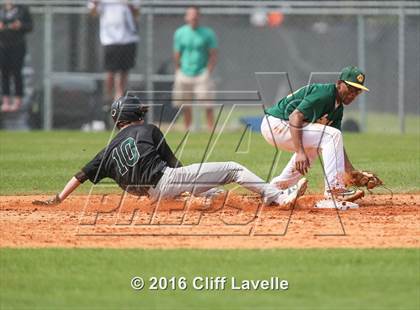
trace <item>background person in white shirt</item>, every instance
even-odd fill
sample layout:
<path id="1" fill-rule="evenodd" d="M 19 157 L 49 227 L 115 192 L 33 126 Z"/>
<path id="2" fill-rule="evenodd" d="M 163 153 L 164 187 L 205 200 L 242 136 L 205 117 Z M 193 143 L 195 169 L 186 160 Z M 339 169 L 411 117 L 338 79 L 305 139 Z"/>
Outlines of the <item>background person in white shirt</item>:
<path id="1" fill-rule="evenodd" d="M 139 40 L 138 29 L 136 19 L 139 15 L 140 1 L 114 0 L 91 0 L 88 4 L 91 16 L 100 16 L 100 40 L 105 49 L 105 69 L 107 73 L 106 80 L 106 94 L 111 101 L 124 95 L 127 87 L 129 70 L 134 67 L 136 57 L 137 43 Z"/>

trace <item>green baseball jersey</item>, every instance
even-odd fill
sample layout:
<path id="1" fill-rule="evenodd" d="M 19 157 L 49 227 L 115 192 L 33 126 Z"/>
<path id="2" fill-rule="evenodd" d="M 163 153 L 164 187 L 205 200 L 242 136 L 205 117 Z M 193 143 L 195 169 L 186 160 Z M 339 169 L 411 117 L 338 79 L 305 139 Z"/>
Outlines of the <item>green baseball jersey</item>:
<path id="1" fill-rule="evenodd" d="M 191 28 L 189 25 L 185 25 L 175 30 L 173 46 L 175 52 L 180 52 L 180 68 L 183 73 L 188 76 L 196 76 L 203 72 L 207 66 L 209 58 L 209 51 L 213 48 L 217 48 L 217 39 L 213 29 L 206 27 L 199 27 L 195 29 Z"/>
<path id="2" fill-rule="evenodd" d="M 296 109 L 300 111 L 304 116 L 304 121 L 312 123 L 321 123 L 341 130 L 341 123 L 343 116 L 343 105 L 341 104 L 336 108 L 336 99 L 337 91 L 334 83 L 329 84 L 313 84 L 302 87 L 281 100 L 273 106 L 265 110 L 266 114 L 285 120 L 289 120 L 289 115 Z"/>

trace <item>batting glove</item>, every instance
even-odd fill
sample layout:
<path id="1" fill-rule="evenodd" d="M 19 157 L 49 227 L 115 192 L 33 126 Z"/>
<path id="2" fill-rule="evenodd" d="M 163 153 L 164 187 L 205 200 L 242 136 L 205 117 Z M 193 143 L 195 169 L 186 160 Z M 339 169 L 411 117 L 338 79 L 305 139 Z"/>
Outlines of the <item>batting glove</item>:
<path id="1" fill-rule="evenodd" d="M 59 198 L 59 194 L 56 194 L 56 196 L 52 198 L 45 200 L 35 200 L 31 203 L 34 205 L 49 206 L 53 206 L 57 205 L 61 203 L 61 199 Z"/>

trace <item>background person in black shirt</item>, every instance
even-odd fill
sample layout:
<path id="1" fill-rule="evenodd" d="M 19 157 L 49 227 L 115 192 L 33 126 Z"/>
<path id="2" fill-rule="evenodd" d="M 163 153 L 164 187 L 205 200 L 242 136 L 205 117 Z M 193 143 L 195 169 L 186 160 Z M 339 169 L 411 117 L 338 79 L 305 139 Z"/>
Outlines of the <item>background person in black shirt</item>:
<path id="1" fill-rule="evenodd" d="M 162 133 L 155 125 L 145 124 L 143 120 L 148 108 L 143 106 L 137 97 L 123 97 L 112 103 L 111 114 L 120 131 L 112 140 L 107 147 L 102 150 L 69 181 L 62 191 L 53 198 L 45 201 L 34 201 L 33 204 L 48 205 L 57 205 L 65 199 L 82 183 L 89 180 L 95 184 L 105 177 L 112 178 L 124 190 L 132 194 L 140 196 L 146 195 L 155 202 L 161 198 L 173 198 L 185 192 L 189 192 L 194 195 L 204 195 L 218 186 L 235 182 L 254 192 L 261 194 L 265 204 L 277 203 L 283 205 L 288 205 L 294 203 L 297 197 L 303 195 L 308 182 L 304 178 L 296 185 L 283 191 L 267 183 L 243 166 L 235 162 L 219 162 L 196 164 L 183 167 L 167 144 Z"/>
<path id="2" fill-rule="evenodd" d="M 6 0 L 4 4 L 0 7 L 0 65 L 2 80 L 2 103 L 1 110 L 4 112 L 13 112 L 18 110 L 22 104 L 23 90 L 23 84 L 22 69 L 26 52 L 25 34 L 32 30 L 33 25 L 31 16 L 27 8 L 21 5 L 14 5 L 11 0 Z M 14 82 L 14 101 L 11 97 L 11 81 L 12 77 Z"/>

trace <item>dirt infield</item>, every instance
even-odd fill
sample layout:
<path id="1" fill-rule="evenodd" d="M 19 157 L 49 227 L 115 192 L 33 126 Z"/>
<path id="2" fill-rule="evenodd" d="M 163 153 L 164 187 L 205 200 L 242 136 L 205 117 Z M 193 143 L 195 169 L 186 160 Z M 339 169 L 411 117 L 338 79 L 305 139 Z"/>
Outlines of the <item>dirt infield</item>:
<path id="1" fill-rule="evenodd" d="M 280 207 L 262 207 L 256 197 L 242 196 L 220 197 L 209 204 L 200 199 L 181 201 L 165 201 L 158 205 L 150 203 L 147 199 L 130 196 L 73 196 L 57 207 L 33 206 L 30 201 L 46 197 L 34 196 L 0 196 L 0 247 L 92 247 L 127 248 L 315 248 L 340 247 L 363 248 L 410 247 L 420 247 L 420 193 L 412 195 L 394 195 L 392 201 L 388 195 L 368 196 L 359 201 L 360 209 L 344 211 L 314 209 L 313 205 L 321 196 L 305 196 L 300 199 L 295 207 L 291 209 Z"/>

